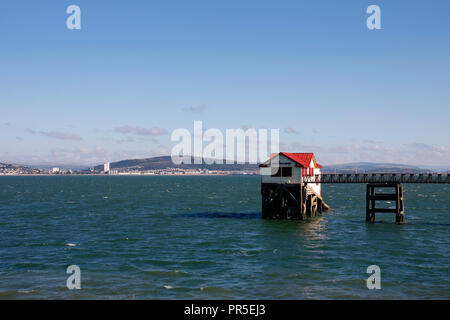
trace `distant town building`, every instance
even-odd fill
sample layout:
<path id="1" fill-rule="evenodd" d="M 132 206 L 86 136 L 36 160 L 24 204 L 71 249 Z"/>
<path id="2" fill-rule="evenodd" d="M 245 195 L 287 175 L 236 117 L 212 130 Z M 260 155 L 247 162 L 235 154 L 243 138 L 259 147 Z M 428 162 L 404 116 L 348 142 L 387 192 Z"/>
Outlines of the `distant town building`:
<path id="1" fill-rule="evenodd" d="M 106 162 L 104 165 L 104 171 L 105 173 L 109 173 L 110 171 L 110 162 Z"/>
<path id="2" fill-rule="evenodd" d="M 55 167 L 56 168 L 52 168 L 52 173 L 59 173 L 60 171 L 60 169 Z"/>

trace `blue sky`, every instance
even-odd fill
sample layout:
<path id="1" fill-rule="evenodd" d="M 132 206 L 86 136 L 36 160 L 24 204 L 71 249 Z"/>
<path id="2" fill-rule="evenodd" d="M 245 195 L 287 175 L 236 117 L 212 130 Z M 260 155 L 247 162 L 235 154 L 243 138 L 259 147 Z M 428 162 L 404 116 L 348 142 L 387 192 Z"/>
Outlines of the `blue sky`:
<path id="1" fill-rule="evenodd" d="M 0 10 L 0 162 L 72 164 L 92 165 L 121 159 L 171 154 L 170 133 L 177 128 L 193 129 L 193 120 L 202 120 L 205 127 L 221 129 L 247 127 L 280 129 L 281 150 L 294 152 L 316 151 L 319 162 L 327 164 L 358 161 L 391 162 L 433 166 L 450 166 L 450 22 L 448 1 L 266 1 L 262 0 L 168 1 L 117 1 L 83 0 L 27 1 L 17 0 L 3 3 Z M 72 3 L 81 7 L 82 30 L 66 29 L 67 7 Z M 381 7 L 381 30 L 368 30 L 366 9 L 371 3 Z"/>

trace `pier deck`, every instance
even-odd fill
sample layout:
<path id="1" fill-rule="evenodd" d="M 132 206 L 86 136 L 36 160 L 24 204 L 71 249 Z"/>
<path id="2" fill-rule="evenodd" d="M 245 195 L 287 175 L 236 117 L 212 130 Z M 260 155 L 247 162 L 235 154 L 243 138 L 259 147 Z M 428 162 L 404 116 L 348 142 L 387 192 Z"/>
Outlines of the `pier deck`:
<path id="1" fill-rule="evenodd" d="M 421 183 L 446 184 L 450 183 L 450 174 L 415 174 L 393 173 L 362 173 L 344 174 L 324 173 L 319 176 L 312 176 L 304 177 L 303 182 L 308 183 Z"/>

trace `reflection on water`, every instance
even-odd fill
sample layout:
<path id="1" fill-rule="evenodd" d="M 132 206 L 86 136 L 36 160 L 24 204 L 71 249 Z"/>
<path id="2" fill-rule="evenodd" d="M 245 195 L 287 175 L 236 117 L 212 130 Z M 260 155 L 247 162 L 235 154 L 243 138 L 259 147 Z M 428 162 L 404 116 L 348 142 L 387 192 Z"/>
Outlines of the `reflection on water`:
<path id="1" fill-rule="evenodd" d="M 318 217 L 310 220 L 305 223 L 302 229 L 297 230 L 297 235 L 304 238 L 307 243 L 311 243 L 312 247 L 318 241 L 322 241 L 327 239 L 327 220 L 322 217 Z"/>

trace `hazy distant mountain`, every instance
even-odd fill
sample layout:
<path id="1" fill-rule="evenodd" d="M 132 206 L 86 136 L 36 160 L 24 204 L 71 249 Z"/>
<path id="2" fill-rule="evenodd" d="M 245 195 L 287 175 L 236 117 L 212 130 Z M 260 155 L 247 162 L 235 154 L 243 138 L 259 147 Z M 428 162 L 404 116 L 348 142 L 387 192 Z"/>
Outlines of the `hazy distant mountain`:
<path id="1" fill-rule="evenodd" d="M 25 166 L 12 164 L 0 163 L 0 174 L 15 173 L 25 174 L 29 174 L 38 173 L 39 170 L 35 169 Z"/>
<path id="2" fill-rule="evenodd" d="M 358 163 L 350 163 L 333 165 L 329 165 L 323 166 L 323 172 L 334 173 L 332 172 L 345 173 L 353 173 L 374 172 L 372 173 L 380 172 L 391 173 L 389 172 L 406 173 L 416 173 L 429 172 L 433 170 L 418 167 L 416 166 L 402 164 L 382 163 L 356 162 Z"/>
<path id="3" fill-rule="evenodd" d="M 5 169 L 31 169 L 30 167 L 19 165 L 14 164 L 0 163 L 0 168 Z"/>

